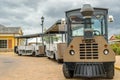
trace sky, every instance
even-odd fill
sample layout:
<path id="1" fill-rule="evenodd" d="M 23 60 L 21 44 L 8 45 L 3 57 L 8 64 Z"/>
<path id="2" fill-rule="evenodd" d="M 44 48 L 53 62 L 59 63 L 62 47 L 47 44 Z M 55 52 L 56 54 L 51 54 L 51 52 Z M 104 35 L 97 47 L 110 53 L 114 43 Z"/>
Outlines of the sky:
<path id="1" fill-rule="evenodd" d="M 78 8 L 81 8 L 83 4 L 91 4 L 91 6 L 96 7 L 104 8 L 108 8 L 109 10 L 109 15 L 113 15 L 114 19 L 114 21 L 113 23 L 109 23 L 109 29 L 108 27 L 109 35 L 110 37 L 113 34 L 120 34 L 120 4 L 119 0 L 0 0 L 0 24 L 1 24 L 8 27 L 21 27 L 23 31 L 24 34 L 29 34 L 40 33 L 42 32 L 41 22 L 41 17 L 44 16 L 44 29 L 47 28 L 51 27 L 58 19 L 61 19 L 65 17 L 65 11 Z"/>

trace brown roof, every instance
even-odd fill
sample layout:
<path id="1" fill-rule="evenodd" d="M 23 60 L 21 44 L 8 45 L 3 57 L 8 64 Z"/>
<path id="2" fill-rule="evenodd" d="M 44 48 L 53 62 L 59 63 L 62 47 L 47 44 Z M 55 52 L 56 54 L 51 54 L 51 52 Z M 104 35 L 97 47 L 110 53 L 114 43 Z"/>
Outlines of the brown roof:
<path id="1" fill-rule="evenodd" d="M 109 41 L 116 42 L 120 42 L 120 39 L 118 39 L 117 40 L 116 35 L 112 35 L 109 40 Z"/>
<path id="2" fill-rule="evenodd" d="M 2 25 L 0 25 L 0 34 L 19 34 L 19 32 L 21 29 L 21 27 L 6 27 Z"/>
<path id="3" fill-rule="evenodd" d="M 65 33 L 66 32 L 65 29 L 64 25 L 61 25 L 61 20 L 57 20 L 59 21 L 55 22 L 55 24 L 50 27 L 45 33 L 46 34 L 53 34 L 51 33 L 55 34 L 54 33 L 60 34 L 58 33 Z"/>
<path id="4" fill-rule="evenodd" d="M 35 34 L 23 35 L 19 36 L 15 36 L 15 38 L 31 38 L 40 37 L 45 34 L 40 33 L 37 33 Z"/>
<path id="5" fill-rule="evenodd" d="M 114 35 L 112 35 L 109 40 L 116 40 L 116 36 Z"/>

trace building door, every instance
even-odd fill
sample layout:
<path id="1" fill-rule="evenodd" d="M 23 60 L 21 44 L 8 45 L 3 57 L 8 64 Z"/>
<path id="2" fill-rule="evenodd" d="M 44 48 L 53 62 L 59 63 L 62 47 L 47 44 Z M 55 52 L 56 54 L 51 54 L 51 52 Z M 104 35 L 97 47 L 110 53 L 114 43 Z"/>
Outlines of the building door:
<path id="1" fill-rule="evenodd" d="M 8 49 L 12 49 L 12 39 L 9 39 L 8 42 Z"/>

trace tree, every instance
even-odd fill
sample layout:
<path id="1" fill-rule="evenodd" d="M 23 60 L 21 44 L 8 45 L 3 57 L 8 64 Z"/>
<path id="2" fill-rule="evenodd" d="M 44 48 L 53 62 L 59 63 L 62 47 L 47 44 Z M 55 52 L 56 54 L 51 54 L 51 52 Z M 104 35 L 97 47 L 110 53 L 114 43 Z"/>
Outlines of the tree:
<path id="1" fill-rule="evenodd" d="M 120 42 L 118 42 L 120 41 L 116 42 L 113 44 L 111 44 L 111 46 L 114 52 L 118 55 L 120 55 Z M 119 40 L 120 40 L 120 33 L 119 35 L 115 35 L 116 39 Z"/>
<path id="2" fill-rule="evenodd" d="M 115 38 L 120 39 L 120 34 L 115 36 L 117 37 Z"/>

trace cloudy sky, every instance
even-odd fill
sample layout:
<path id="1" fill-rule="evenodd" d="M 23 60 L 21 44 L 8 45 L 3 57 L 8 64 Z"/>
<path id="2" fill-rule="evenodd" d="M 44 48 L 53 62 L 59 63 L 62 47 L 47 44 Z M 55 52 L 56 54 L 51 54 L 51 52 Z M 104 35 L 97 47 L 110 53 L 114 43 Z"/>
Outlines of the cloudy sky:
<path id="1" fill-rule="evenodd" d="M 109 8 L 109 14 L 114 16 L 114 21 L 113 23 L 109 23 L 109 35 L 114 34 L 120 34 L 120 4 L 119 0 L 0 0 L 0 24 L 10 27 L 18 27 L 20 26 L 23 30 L 24 34 L 29 34 L 40 33 L 41 31 L 41 16 L 45 16 L 44 27 L 48 28 L 49 27 L 53 24 L 59 19 L 63 18 L 65 14 L 63 13 L 67 10 L 78 8 L 82 7 L 83 4 L 90 4 L 94 7 L 102 7 Z"/>

